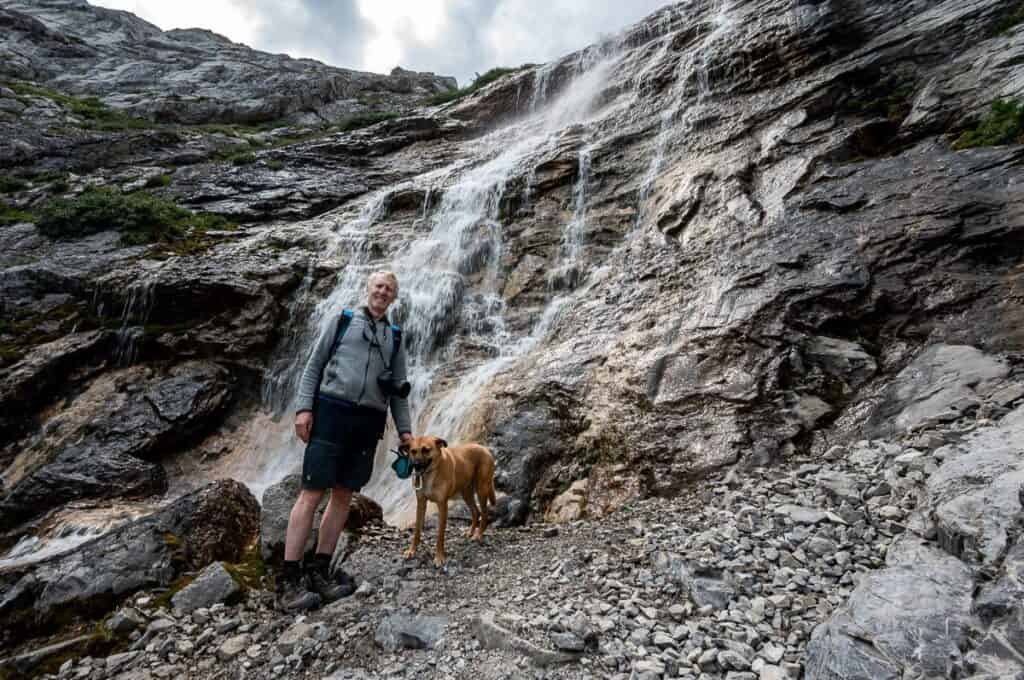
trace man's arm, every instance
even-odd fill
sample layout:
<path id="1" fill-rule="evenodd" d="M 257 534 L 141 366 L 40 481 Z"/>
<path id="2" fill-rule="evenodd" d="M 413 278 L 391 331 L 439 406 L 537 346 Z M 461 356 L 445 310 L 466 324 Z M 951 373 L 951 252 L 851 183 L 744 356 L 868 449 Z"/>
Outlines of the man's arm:
<path id="1" fill-rule="evenodd" d="M 408 399 L 396 396 L 391 396 L 389 402 L 391 413 L 398 433 L 404 443 L 411 435 L 411 419 Z M 403 343 L 396 355 L 391 369 L 394 380 L 398 383 L 408 380 L 405 348 Z"/>
<path id="2" fill-rule="evenodd" d="M 330 358 L 330 351 L 335 338 L 340 316 L 328 325 L 328 326 L 318 339 L 307 361 L 300 380 L 296 404 L 296 413 L 313 410 L 313 401 L 326 364 Z"/>

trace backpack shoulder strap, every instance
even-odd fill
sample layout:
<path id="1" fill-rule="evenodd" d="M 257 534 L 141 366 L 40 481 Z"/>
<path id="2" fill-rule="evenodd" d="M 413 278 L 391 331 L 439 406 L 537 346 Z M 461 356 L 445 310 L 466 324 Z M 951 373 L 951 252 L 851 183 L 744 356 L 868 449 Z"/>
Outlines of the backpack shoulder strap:
<path id="1" fill-rule="evenodd" d="M 344 309 L 339 320 L 336 333 L 332 345 L 331 351 L 329 356 L 331 356 L 335 353 L 340 342 L 351 322 L 353 318 L 353 311 L 349 309 Z"/>
<path id="2" fill-rule="evenodd" d="M 400 326 L 392 323 L 391 328 L 394 340 L 389 364 L 393 366 L 401 345 L 402 335 L 402 330 Z"/>

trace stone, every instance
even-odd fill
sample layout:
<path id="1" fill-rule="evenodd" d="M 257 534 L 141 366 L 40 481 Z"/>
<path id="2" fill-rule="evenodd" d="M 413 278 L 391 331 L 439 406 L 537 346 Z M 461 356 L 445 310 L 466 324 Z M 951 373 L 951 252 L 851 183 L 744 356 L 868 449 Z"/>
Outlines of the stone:
<path id="1" fill-rule="evenodd" d="M 154 514 L 122 526 L 74 551 L 6 572 L 7 579 L 0 583 L 0 617 L 14 617 L 20 610 L 19 602 L 32 601 L 31 618 L 7 629 L 12 633 L 29 635 L 36 626 L 44 626 L 55 617 L 65 617 L 86 602 L 109 602 L 113 606 L 140 589 L 169 585 L 186 569 L 201 569 L 215 560 L 237 561 L 254 536 L 257 527 L 258 503 L 245 486 L 232 480 L 221 480 L 181 497 Z"/>
<path id="2" fill-rule="evenodd" d="M 589 484 L 586 478 L 573 482 L 567 490 L 555 498 L 551 503 L 545 515 L 546 521 L 562 524 L 578 520 L 584 516 L 586 505 L 586 500 Z"/>
<path id="3" fill-rule="evenodd" d="M 268 487 L 263 496 L 260 517 L 260 549 L 262 558 L 267 562 L 276 563 L 283 559 L 285 534 L 290 513 L 301 488 L 301 475 L 293 474 Z M 382 521 L 383 513 L 379 504 L 364 495 L 358 493 L 353 495 L 349 511 L 349 518 L 346 525 L 347 530 L 355 530 L 373 523 Z M 328 499 L 325 495 L 318 507 L 314 520 L 314 528 L 305 546 L 305 552 L 310 553 L 314 550 L 317 539 L 317 529 Z M 340 557 L 336 549 L 334 562 Z M 339 548 L 344 543 L 339 540 Z"/>
<path id="4" fill-rule="evenodd" d="M 424 616 L 398 612 L 389 615 L 383 619 L 377 628 L 374 637 L 375 642 L 384 650 L 390 652 L 395 652 L 401 649 L 433 649 L 443 637 L 448 623 L 447 617 L 441 616 Z"/>
<path id="5" fill-rule="evenodd" d="M 220 602 L 228 602 L 241 594 L 241 587 L 227 570 L 222 562 L 215 562 L 207 567 L 188 585 L 173 596 L 171 602 L 177 615 L 188 614 L 200 608 L 205 608 Z"/>
<path id="6" fill-rule="evenodd" d="M 974 390 L 979 383 L 996 382 L 1009 374 L 1005 363 L 972 346 L 962 345 L 934 345 L 926 350 L 898 375 L 888 392 L 887 399 L 870 419 L 872 431 L 876 436 L 893 432 L 906 432 L 930 422 L 940 421 L 947 413 L 959 413 L 980 403 L 980 398 Z"/>
<path id="7" fill-rule="evenodd" d="M 216 654 L 217 658 L 224 663 L 233 660 L 244 652 L 249 648 L 251 637 L 247 634 L 241 634 L 227 639 L 218 647 Z"/>
<path id="8" fill-rule="evenodd" d="M 808 680 L 823 680 L 838 677 L 857 679 L 901 677 L 908 673 L 942 677 L 946 672 L 947 664 L 958 659 L 971 629 L 977 625 L 971 611 L 973 580 L 969 569 L 956 559 L 905 534 L 888 552 L 885 569 L 864 575 L 850 598 L 829 620 L 815 628 L 808 646 L 806 676 Z M 872 639 L 872 646 L 862 644 L 863 639 Z"/>
<path id="9" fill-rule="evenodd" d="M 797 524 L 806 524 L 810 525 L 817 524 L 826 520 L 828 516 L 826 512 L 818 509 L 798 506 L 790 504 L 785 504 L 775 508 L 774 513 L 779 516 L 784 517 Z"/>
<path id="10" fill-rule="evenodd" d="M 577 655 L 564 652 L 554 652 L 543 649 L 526 640 L 515 635 L 495 621 L 495 615 L 491 612 L 485 612 L 473 620 L 472 628 L 475 636 L 482 646 L 487 649 L 500 649 L 524 655 L 536 665 L 542 667 L 566 663 L 578 659 Z"/>
<path id="11" fill-rule="evenodd" d="M 995 426 L 972 434 L 963 441 L 961 453 L 947 458 L 927 482 L 924 505 L 934 519 L 939 542 L 949 552 L 970 562 L 988 565 L 993 564 L 1005 551 L 1008 545 L 1008 532 L 1022 508 L 1019 490 L 1024 483 L 1024 459 L 1019 452 L 1020 442 L 1024 442 L 1024 408 L 1018 407 Z"/>

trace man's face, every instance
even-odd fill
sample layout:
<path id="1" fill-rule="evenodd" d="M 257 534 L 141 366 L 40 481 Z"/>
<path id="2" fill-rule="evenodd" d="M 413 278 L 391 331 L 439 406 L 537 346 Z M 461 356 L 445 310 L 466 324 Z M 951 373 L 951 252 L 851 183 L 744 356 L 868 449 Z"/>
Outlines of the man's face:
<path id="1" fill-rule="evenodd" d="M 396 295 L 395 287 L 390 279 L 385 277 L 374 277 L 369 280 L 368 285 L 368 306 L 375 311 L 383 313 L 395 299 Z"/>

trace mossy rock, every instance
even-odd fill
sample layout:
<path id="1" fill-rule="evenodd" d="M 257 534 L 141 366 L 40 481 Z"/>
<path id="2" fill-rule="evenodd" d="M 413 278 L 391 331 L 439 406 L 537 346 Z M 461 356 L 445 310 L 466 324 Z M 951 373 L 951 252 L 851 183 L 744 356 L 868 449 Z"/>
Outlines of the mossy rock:
<path id="1" fill-rule="evenodd" d="M 974 129 L 963 132 L 953 144 L 953 149 L 958 150 L 987 146 L 994 146 L 1024 143 L 1024 106 L 1018 102 L 1006 100 L 998 100 L 992 104 L 990 113 Z"/>
<path id="2" fill-rule="evenodd" d="M 182 255 L 189 255 L 204 251 L 216 241 L 208 232 L 233 230 L 237 227 L 223 216 L 207 213 L 193 213 L 169 200 L 144 192 L 123 193 L 115 188 L 89 188 L 75 199 L 53 199 L 42 208 L 37 223 L 39 230 L 52 238 L 73 239 L 108 230 L 120 231 L 122 244 L 128 246 L 151 244 L 159 245 L 158 252 Z"/>

